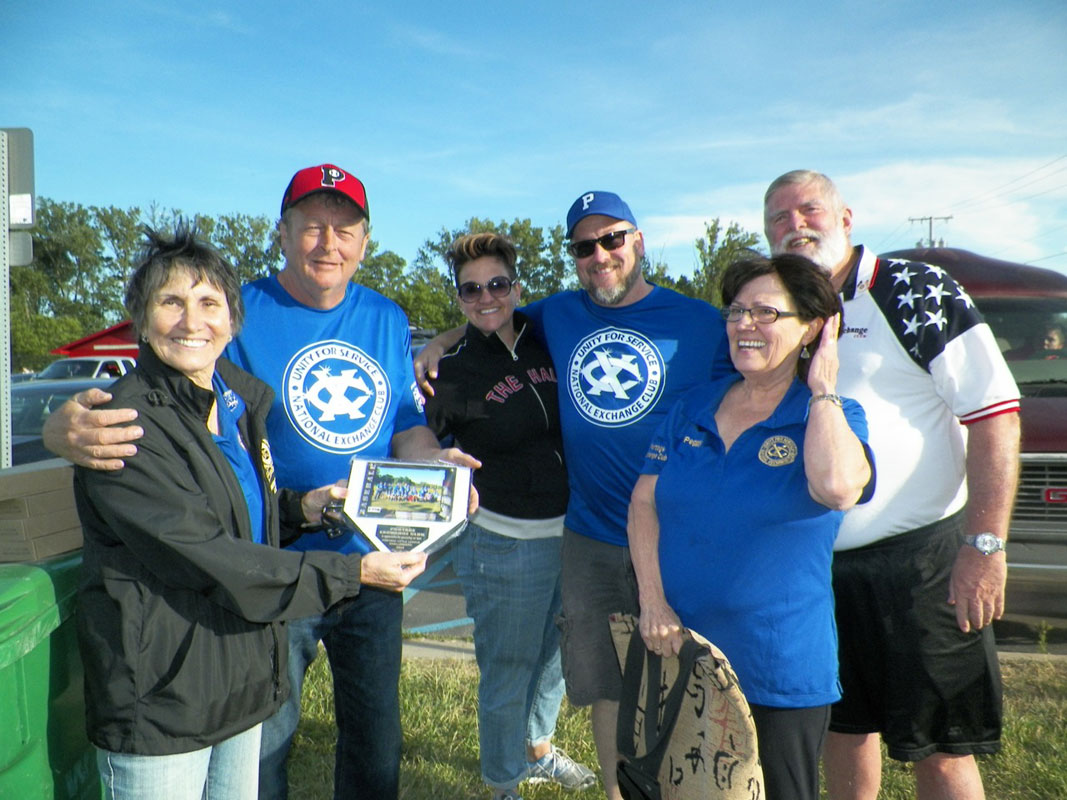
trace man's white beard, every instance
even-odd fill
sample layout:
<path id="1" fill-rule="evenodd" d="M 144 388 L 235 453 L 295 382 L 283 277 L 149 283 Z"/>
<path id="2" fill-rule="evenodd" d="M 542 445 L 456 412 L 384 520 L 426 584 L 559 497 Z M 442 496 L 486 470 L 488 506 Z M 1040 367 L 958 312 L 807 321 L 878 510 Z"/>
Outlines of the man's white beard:
<path id="1" fill-rule="evenodd" d="M 809 238 L 814 243 L 807 246 L 804 251 L 799 253 L 808 258 L 830 275 L 849 257 L 850 243 L 843 229 L 836 226 L 831 233 L 822 234 L 806 229 L 795 231 L 785 236 L 775 254 L 795 252 L 789 245 L 798 238 Z"/>

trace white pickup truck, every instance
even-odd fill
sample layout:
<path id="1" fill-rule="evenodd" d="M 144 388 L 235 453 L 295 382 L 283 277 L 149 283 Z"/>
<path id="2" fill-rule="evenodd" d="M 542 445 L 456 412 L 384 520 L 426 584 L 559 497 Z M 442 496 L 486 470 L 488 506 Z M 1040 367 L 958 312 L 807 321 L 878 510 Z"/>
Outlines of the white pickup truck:
<path id="1" fill-rule="evenodd" d="M 116 378 L 126 374 L 135 367 L 135 360 L 128 357 L 93 356 L 64 358 L 51 363 L 36 375 L 34 379 L 103 378 Z"/>

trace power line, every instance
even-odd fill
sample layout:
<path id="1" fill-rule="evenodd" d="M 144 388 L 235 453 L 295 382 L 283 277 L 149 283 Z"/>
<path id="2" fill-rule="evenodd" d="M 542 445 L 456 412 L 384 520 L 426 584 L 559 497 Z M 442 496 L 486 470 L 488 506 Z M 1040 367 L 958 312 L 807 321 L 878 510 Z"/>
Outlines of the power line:
<path id="1" fill-rule="evenodd" d="M 1000 191 L 1067 158 L 1067 155 L 1062 155 L 1030 171 L 986 192 L 985 194 L 962 199 L 955 203 L 950 205 L 951 209 L 958 210 L 962 207 L 994 199 L 1001 196 Z M 1067 165 L 1037 179 L 1043 180 L 1067 169 Z M 1016 187 L 1014 191 L 1024 187 Z M 1002 194 L 1010 194 L 1009 191 Z"/>
<path id="2" fill-rule="evenodd" d="M 1033 264 L 1037 262 L 1053 258 L 1060 258 L 1067 257 L 1067 253 L 1057 253 L 1049 255 L 1040 257 L 1032 259 L 1020 263 L 1029 264 Z"/>
<path id="3" fill-rule="evenodd" d="M 884 237 L 881 241 L 874 249 L 877 252 L 882 252 L 886 244 L 892 240 L 903 228 L 906 224 L 902 222 L 890 233 Z"/>

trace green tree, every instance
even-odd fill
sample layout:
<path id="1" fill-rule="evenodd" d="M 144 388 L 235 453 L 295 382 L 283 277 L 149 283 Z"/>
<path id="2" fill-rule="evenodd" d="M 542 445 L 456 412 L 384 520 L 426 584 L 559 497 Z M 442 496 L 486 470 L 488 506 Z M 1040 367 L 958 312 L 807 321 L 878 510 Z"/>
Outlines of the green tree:
<path id="1" fill-rule="evenodd" d="M 448 329 L 460 324 L 464 319 L 457 305 L 454 283 L 441 271 L 431 266 L 416 266 L 405 274 L 405 280 L 397 293 L 396 301 L 407 313 L 410 323 L 420 328 L 437 331 Z"/>
<path id="2" fill-rule="evenodd" d="M 31 301 L 37 313 L 60 317 L 71 317 L 78 321 L 86 332 L 118 320 L 121 315 L 121 302 L 116 293 L 113 278 L 115 259 L 107 247 L 94 209 L 71 203 L 55 202 L 43 197 L 38 206 L 35 227 L 30 231 L 34 239 L 34 258 L 32 266 L 44 278 L 44 282 L 32 282 L 33 288 L 40 291 Z"/>
<path id="3" fill-rule="evenodd" d="M 249 282 L 278 272 L 282 264 L 280 241 L 275 224 L 266 216 L 253 216 L 245 214 L 226 214 L 217 218 L 209 239 L 233 264 L 242 283 Z"/>
<path id="4" fill-rule="evenodd" d="M 465 227 L 450 231 L 442 227 L 435 240 L 427 240 L 419 250 L 415 260 L 415 268 L 433 268 L 444 273 L 451 286 L 453 277 L 448 274 L 444 254 L 455 239 L 464 234 L 490 232 L 508 237 L 516 247 L 516 269 L 523 288 L 523 302 L 532 302 L 564 289 L 576 287 L 577 283 L 568 257 L 565 252 L 565 232 L 560 224 L 547 229 L 533 225 L 530 219 L 516 219 L 509 223 L 502 220 L 496 223 L 473 216 Z"/>
<path id="5" fill-rule="evenodd" d="M 50 350 L 125 319 L 123 300 L 125 284 L 135 265 L 143 242 L 143 221 L 159 229 L 171 230 L 182 213 L 153 206 L 144 214 L 139 208 L 89 207 L 39 197 L 35 225 L 31 231 L 34 241 L 34 260 L 30 266 L 11 268 L 11 328 L 15 366 L 39 367 L 53 359 Z M 206 239 L 212 242 L 234 265 L 242 282 L 264 276 L 278 269 L 281 256 L 277 233 L 270 219 L 234 213 L 216 218 L 197 215 L 193 219 Z"/>
<path id="6" fill-rule="evenodd" d="M 80 323 L 71 317 L 54 318 L 41 315 L 12 314 L 11 323 L 12 353 L 12 365 L 15 370 L 27 369 L 38 371 L 57 358 L 49 351 L 58 345 L 79 339 L 83 335 Z"/>
<path id="7" fill-rule="evenodd" d="M 398 297 L 398 290 L 405 281 L 406 262 L 401 256 L 389 250 L 378 253 L 378 241 L 370 239 L 365 256 L 359 269 L 353 278 L 355 282 L 374 290 L 395 301 Z"/>
<path id="8" fill-rule="evenodd" d="M 454 286 L 442 272 L 426 264 L 409 268 L 404 259 L 394 252 L 389 250 L 378 253 L 378 242 L 371 240 L 361 266 L 353 280 L 388 297 L 403 308 L 411 324 L 420 328 L 439 330 L 455 326 L 463 319 L 455 306 Z"/>
<path id="9" fill-rule="evenodd" d="M 659 286 L 675 290 L 684 295 L 696 298 L 691 281 L 684 275 L 674 278 L 668 272 L 669 268 L 666 263 L 658 260 L 652 261 L 646 256 L 642 268 L 644 276 L 650 282 Z"/>
<path id="10" fill-rule="evenodd" d="M 176 209 L 162 209 L 154 205 L 148 211 L 147 224 L 156 229 L 166 231 L 173 230 L 181 218 L 196 226 L 203 238 L 210 242 L 234 267 L 242 284 L 276 273 L 282 267 L 282 256 L 279 236 L 274 222 L 266 216 L 255 216 L 239 213 L 222 215 L 217 218 L 200 214 L 189 216 Z"/>
<path id="11" fill-rule="evenodd" d="M 724 232 L 718 217 L 705 224 L 705 235 L 695 241 L 698 259 L 698 267 L 691 280 L 692 296 L 698 297 L 716 306 L 721 305 L 720 282 L 722 273 L 729 264 L 756 248 L 760 240 L 757 234 L 743 230 L 736 222 L 731 222 Z"/>

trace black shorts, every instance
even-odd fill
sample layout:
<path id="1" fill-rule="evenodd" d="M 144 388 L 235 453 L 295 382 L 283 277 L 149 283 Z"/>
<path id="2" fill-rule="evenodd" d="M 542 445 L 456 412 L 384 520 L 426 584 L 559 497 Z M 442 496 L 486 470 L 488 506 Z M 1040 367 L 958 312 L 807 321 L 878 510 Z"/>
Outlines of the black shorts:
<path id="1" fill-rule="evenodd" d="M 832 707 L 830 731 L 849 734 L 881 733 L 892 759 L 916 762 L 936 752 L 961 755 L 998 752 L 1002 725 L 1002 687 L 992 627 L 988 625 L 979 632 L 963 633 L 957 625 L 954 607 L 947 603 L 951 571 L 962 540 L 962 513 L 938 522 L 864 547 L 834 553 L 833 575 L 843 698 Z"/>
<path id="2" fill-rule="evenodd" d="M 622 682 L 621 671 L 609 627 L 609 614 L 617 613 L 639 614 L 636 580 L 628 548 L 598 541 L 565 528 L 562 545 L 562 613 L 560 617 L 562 667 L 569 701 L 576 706 L 585 706 L 601 700 L 617 701 L 621 698 Z"/>

